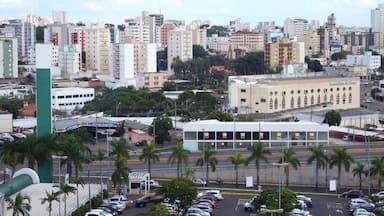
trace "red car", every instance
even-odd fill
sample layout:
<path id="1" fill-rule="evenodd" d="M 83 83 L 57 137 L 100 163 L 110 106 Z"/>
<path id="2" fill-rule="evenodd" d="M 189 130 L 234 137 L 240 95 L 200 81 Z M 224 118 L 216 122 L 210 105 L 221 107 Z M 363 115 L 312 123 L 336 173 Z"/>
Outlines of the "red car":
<path id="1" fill-rule="evenodd" d="M 199 199 L 201 200 L 196 200 L 191 204 L 195 205 L 193 204 L 198 204 L 202 202 L 208 203 L 212 208 L 213 209 L 215 209 L 215 202 L 207 199 Z"/>

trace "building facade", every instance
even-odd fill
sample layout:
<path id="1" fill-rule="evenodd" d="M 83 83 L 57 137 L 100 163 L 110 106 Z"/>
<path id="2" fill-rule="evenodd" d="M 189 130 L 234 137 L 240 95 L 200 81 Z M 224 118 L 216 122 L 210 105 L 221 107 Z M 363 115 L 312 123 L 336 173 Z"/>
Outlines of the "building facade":
<path id="1" fill-rule="evenodd" d="M 308 20 L 299 18 L 291 19 L 292 18 L 287 18 L 284 22 L 284 32 L 288 38 L 292 39 L 296 38 L 300 41 L 303 41 L 303 37 L 309 32 L 310 26 Z"/>
<path id="2" fill-rule="evenodd" d="M 310 122 L 220 122 L 216 120 L 208 120 L 206 121 L 199 121 L 186 123 L 183 128 L 183 134 L 184 148 L 194 152 L 200 151 L 204 150 L 207 146 L 211 146 L 215 151 L 226 150 L 244 150 L 249 146 L 256 142 L 261 142 L 266 148 L 279 148 L 277 149 L 293 147 L 308 147 L 314 145 L 329 145 L 329 126 L 326 124 L 321 124 Z"/>
<path id="3" fill-rule="evenodd" d="M 3 78 L 17 78 L 18 76 L 18 71 L 17 44 L 17 39 L 13 37 L 0 37 L 0 79 Z"/>
<path id="4" fill-rule="evenodd" d="M 17 37 L 18 53 L 19 60 L 26 60 L 30 62 L 30 63 L 34 63 L 34 59 L 35 39 L 35 26 L 31 23 L 25 22 L 21 20 L 11 20 L 9 24 L 5 27 L 5 32 L 10 34 L 13 37 Z"/>
<path id="5" fill-rule="evenodd" d="M 67 45 L 62 47 L 59 51 L 59 65 L 62 78 L 63 77 L 67 79 L 71 78 L 72 76 L 80 73 L 82 69 L 81 48 L 81 44 L 76 44 L 78 45 Z"/>
<path id="6" fill-rule="evenodd" d="M 86 64 L 86 68 L 91 71 L 95 74 L 109 74 L 109 67 L 110 37 L 110 33 L 108 29 L 100 25 L 96 25 L 84 30 L 85 34 L 85 42 Z"/>
<path id="7" fill-rule="evenodd" d="M 70 112 L 76 109 L 81 109 L 87 102 L 92 101 L 95 97 L 95 90 L 92 88 L 52 88 L 52 108 L 55 109 L 65 112 Z"/>
<path id="8" fill-rule="evenodd" d="M 384 3 L 380 4 L 379 3 L 378 7 L 372 10 L 371 11 L 371 24 L 372 32 L 380 32 L 384 33 Z"/>
<path id="9" fill-rule="evenodd" d="M 301 77 L 296 74 L 290 76 L 272 75 L 236 76 L 230 76 L 228 81 L 229 103 L 229 108 L 236 111 L 240 114 L 265 113 L 273 113 L 305 109 L 312 110 L 351 109 L 360 107 L 360 77 L 329 76 L 319 72 L 317 73 L 300 75 Z"/>
<path id="10" fill-rule="evenodd" d="M 235 50 L 236 49 L 244 49 L 248 52 L 256 51 L 260 51 L 264 50 L 264 33 L 257 32 L 243 31 L 237 31 L 239 32 L 232 33 L 230 39 L 230 41 L 231 49 Z"/>
<path id="11" fill-rule="evenodd" d="M 304 40 L 305 50 L 305 56 L 309 56 L 310 57 L 315 56 L 320 54 L 320 37 L 317 33 L 312 31 L 303 36 Z"/>
<path id="12" fill-rule="evenodd" d="M 346 65 L 349 66 L 364 66 L 368 68 L 370 70 L 376 70 L 380 68 L 381 66 L 381 56 L 379 55 L 372 55 L 372 52 L 365 52 L 364 55 L 347 55 L 347 60 Z"/>
<path id="13" fill-rule="evenodd" d="M 211 37 L 207 37 L 207 48 L 214 51 L 222 53 L 226 53 L 229 51 L 230 43 L 230 37 L 220 37 L 216 34 L 212 34 L 212 36 Z"/>
<path id="14" fill-rule="evenodd" d="M 302 64 L 306 62 L 304 60 L 305 56 L 305 50 L 304 43 L 302 42 L 289 42 L 287 38 L 283 38 L 277 43 L 269 43 L 265 45 L 264 63 L 266 68 L 273 68 L 279 65 L 283 65 Z"/>
<path id="15" fill-rule="evenodd" d="M 155 89 L 159 89 L 162 88 L 165 82 L 168 81 L 169 75 L 170 77 L 169 73 L 159 72 L 155 73 L 138 73 L 136 77 L 136 87 L 139 88 Z"/>
<path id="16" fill-rule="evenodd" d="M 168 45 L 168 32 L 175 29 L 176 28 L 174 24 L 172 23 L 165 23 L 161 25 L 160 30 L 160 36 L 161 46 L 162 48 L 166 48 Z"/>
<path id="17" fill-rule="evenodd" d="M 174 59 L 178 57 L 181 61 L 185 61 L 193 58 L 193 51 L 192 36 L 192 32 L 188 30 L 182 29 L 176 29 L 178 30 L 173 30 L 169 31 L 168 36 L 168 49 L 167 51 L 168 71 L 171 71 L 172 64 L 174 60 Z"/>
<path id="18" fill-rule="evenodd" d="M 195 45 L 199 45 L 203 47 L 205 50 L 207 47 L 207 30 L 205 29 L 193 29 L 192 32 L 192 44 Z"/>

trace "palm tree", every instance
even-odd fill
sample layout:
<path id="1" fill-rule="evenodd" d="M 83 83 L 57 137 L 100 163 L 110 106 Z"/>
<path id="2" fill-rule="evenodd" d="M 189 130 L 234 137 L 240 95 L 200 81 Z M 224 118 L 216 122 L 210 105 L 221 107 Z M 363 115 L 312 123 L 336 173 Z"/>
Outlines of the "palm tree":
<path id="1" fill-rule="evenodd" d="M 127 160 L 128 159 L 124 157 L 120 157 L 115 160 L 115 169 L 111 176 L 111 179 L 115 188 L 116 188 L 116 184 L 117 185 L 121 186 L 122 183 L 128 181 L 129 173 L 130 171 L 126 164 Z"/>
<path id="2" fill-rule="evenodd" d="M 60 148 L 61 154 L 68 156 L 63 161 L 62 165 L 66 165 L 67 167 L 67 172 L 69 176 L 69 179 L 72 179 L 72 167 L 76 168 L 75 169 L 75 177 L 77 178 L 79 173 L 82 169 L 82 165 L 87 162 L 90 157 L 91 153 L 91 151 L 82 141 L 81 143 L 81 138 L 77 136 L 74 134 L 67 134 L 63 135 L 60 136 L 62 136 Z"/>
<path id="3" fill-rule="evenodd" d="M 24 196 L 20 193 L 18 193 L 15 198 L 14 200 L 8 197 L 6 199 L 7 204 L 8 202 L 7 210 L 11 210 L 13 211 L 12 216 L 21 216 L 19 215 L 26 216 L 30 216 L 30 213 L 29 213 L 32 207 L 30 204 L 30 197 L 28 196 Z"/>
<path id="4" fill-rule="evenodd" d="M 190 179 L 193 177 L 194 177 L 195 170 L 191 167 L 185 167 L 184 172 L 184 176 L 185 178 Z"/>
<path id="5" fill-rule="evenodd" d="M 34 169 L 35 164 L 37 160 L 36 153 L 37 138 L 35 133 L 31 134 L 28 134 L 25 138 L 18 141 L 21 146 L 22 150 L 23 148 L 22 155 L 22 160 L 26 159 L 28 162 L 28 167 L 32 169 Z"/>
<path id="6" fill-rule="evenodd" d="M 206 181 L 208 186 L 209 180 L 209 168 L 210 166 L 213 173 L 216 169 L 216 165 L 218 164 L 218 160 L 214 156 L 216 153 L 213 148 L 209 145 L 205 147 L 203 151 L 203 156 L 196 161 L 196 165 L 201 166 L 207 165 L 206 166 Z"/>
<path id="7" fill-rule="evenodd" d="M 79 208 L 79 191 L 78 189 L 80 184 L 84 189 L 84 181 L 82 177 L 80 176 L 74 178 L 73 179 L 71 182 L 74 182 L 72 183 L 76 184 L 76 194 L 77 208 Z"/>
<path id="8" fill-rule="evenodd" d="M 177 163 L 177 178 L 180 178 L 182 167 L 181 167 L 183 163 L 186 165 L 188 164 L 188 156 L 190 153 L 190 151 L 185 149 L 184 149 L 182 141 L 178 141 L 180 142 L 177 142 L 176 146 L 171 149 L 172 151 L 171 155 L 169 157 L 168 162 L 170 162 L 172 164 Z"/>
<path id="9" fill-rule="evenodd" d="M 130 149 L 128 145 L 126 144 L 124 139 L 120 139 L 118 140 L 114 140 L 111 142 L 111 146 L 112 150 L 109 154 L 109 156 L 115 157 L 115 159 L 120 157 L 124 157 L 128 159 L 129 159 L 129 149 Z"/>
<path id="10" fill-rule="evenodd" d="M 1 147 L 0 153 L 1 161 L 6 165 L 10 166 L 12 169 L 11 177 L 13 175 L 17 165 L 21 163 L 22 163 L 22 154 L 20 151 L 20 147 L 18 144 L 18 142 L 6 141 L 5 142 Z"/>
<path id="11" fill-rule="evenodd" d="M 236 187 L 238 187 L 238 166 L 241 164 L 245 164 L 246 162 L 246 161 L 242 156 L 240 153 L 236 153 L 235 155 L 229 157 L 228 159 L 230 160 L 234 167 L 236 174 Z"/>
<path id="12" fill-rule="evenodd" d="M 307 161 L 308 164 L 312 164 L 315 160 L 316 163 L 315 170 L 315 188 L 317 192 L 318 190 L 318 184 L 319 170 L 327 166 L 327 158 L 323 151 L 322 146 L 316 145 L 318 146 L 313 146 L 310 148 L 311 154 Z"/>
<path id="13" fill-rule="evenodd" d="M 270 150 L 265 148 L 263 144 L 260 142 L 256 142 L 249 146 L 248 145 L 248 150 L 251 154 L 250 155 L 246 160 L 247 165 L 250 161 L 255 160 L 256 172 L 256 180 L 258 186 L 260 183 L 260 178 L 259 174 L 260 168 L 260 160 L 262 160 L 268 163 L 267 155 L 268 155 L 272 154 Z"/>
<path id="14" fill-rule="evenodd" d="M 357 166 L 352 170 L 353 176 L 358 176 L 359 178 L 359 187 L 360 191 L 362 187 L 362 177 L 363 175 L 367 175 L 367 170 L 366 172 L 365 167 L 363 163 L 359 162 L 355 165 Z"/>
<path id="15" fill-rule="evenodd" d="M 67 208 L 66 210 L 66 206 L 67 196 L 71 193 L 75 193 L 76 189 L 76 188 L 68 184 L 61 182 L 57 185 L 55 185 L 53 186 L 59 188 L 58 194 L 60 194 L 58 195 L 64 194 L 64 199 L 63 197 L 64 205 L 64 215 L 68 215 L 66 213 Z"/>
<path id="16" fill-rule="evenodd" d="M 139 160 L 141 160 L 145 161 L 143 162 L 148 164 L 148 173 L 151 174 L 151 164 L 154 162 L 159 161 L 159 154 L 160 152 L 156 147 L 155 143 L 152 141 L 144 146 L 142 152 L 143 153 L 139 156 Z"/>
<path id="17" fill-rule="evenodd" d="M 285 166 L 286 178 L 286 184 L 287 188 L 289 184 L 289 166 L 292 166 L 296 171 L 300 165 L 300 161 L 295 157 L 294 158 L 295 152 L 293 149 L 294 148 L 289 148 L 285 150 L 284 149 L 283 156 L 280 158 L 279 163 L 287 163 L 287 166 Z"/>
<path id="18" fill-rule="evenodd" d="M 329 164 L 331 169 L 333 166 L 337 166 L 338 171 L 337 180 L 338 181 L 337 184 L 340 184 L 341 169 L 344 167 L 345 171 L 349 172 L 350 167 L 351 165 L 354 161 L 352 157 L 348 154 L 345 147 L 341 147 L 337 146 L 338 147 L 333 148 L 333 153 L 329 159 Z"/>
<path id="19" fill-rule="evenodd" d="M 380 191 L 381 189 L 381 185 L 384 173 L 384 156 L 382 157 L 375 156 L 371 163 L 372 164 L 370 172 L 371 176 L 374 176 L 378 181 L 378 185 Z"/>
<path id="20" fill-rule="evenodd" d="M 51 191 L 51 193 L 50 193 L 47 191 L 45 191 L 46 195 L 47 196 L 41 199 L 41 203 L 42 205 L 47 202 L 48 204 L 47 210 L 49 211 L 49 216 L 51 216 L 52 210 L 52 204 L 54 201 L 59 202 L 59 193 L 57 192 Z"/>

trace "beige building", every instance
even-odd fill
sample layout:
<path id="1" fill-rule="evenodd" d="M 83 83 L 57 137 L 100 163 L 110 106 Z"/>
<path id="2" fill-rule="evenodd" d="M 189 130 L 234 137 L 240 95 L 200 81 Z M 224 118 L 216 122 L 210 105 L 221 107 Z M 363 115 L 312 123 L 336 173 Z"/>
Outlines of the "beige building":
<path id="1" fill-rule="evenodd" d="M 307 56 L 311 57 L 314 55 L 319 55 L 320 53 L 320 36 L 316 33 L 318 32 L 309 32 L 308 34 L 304 35 L 305 52 L 305 56 Z"/>
<path id="2" fill-rule="evenodd" d="M 180 61 L 185 61 L 193 58 L 193 52 L 192 35 L 192 31 L 179 28 L 180 29 L 170 30 L 168 34 L 168 48 L 167 52 L 168 62 L 168 71 L 171 71 L 171 67 L 173 62 L 175 58 L 179 57 Z"/>
<path id="3" fill-rule="evenodd" d="M 384 48 L 384 33 L 382 32 L 377 32 L 373 33 L 374 35 L 374 47 L 377 48 Z"/>
<path id="4" fill-rule="evenodd" d="M 193 45 L 199 45 L 203 47 L 205 50 L 207 47 L 207 30 L 205 29 L 195 29 L 190 31 L 192 31 L 192 41 Z"/>
<path id="5" fill-rule="evenodd" d="M 236 110 L 240 114 L 263 113 L 273 113 L 293 110 L 308 109 L 315 110 L 348 109 L 360 107 L 360 77 L 327 76 L 321 73 L 305 74 L 300 77 L 296 75 L 289 76 L 273 75 L 234 76 L 229 77 L 229 85 L 228 89 L 229 95 L 229 108 Z"/>
<path id="6" fill-rule="evenodd" d="M 110 33 L 108 28 L 106 28 L 102 25 L 96 25 L 89 28 L 85 29 L 85 42 L 86 64 L 86 68 L 91 71 L 95 74 L 109 74 L 109 61 L 110 43 L 109 45 L 110 37 Z"/>
<path id="7" fill-rule="evenodd" d="M 287 38 L 283 38 L 277 43 L 269 43 L 265 45 L 264 61 L 266 69 L 267 68 L 273 68 L 279 65 L 304 64 L 305 52 L 304 42 L 289 42 Z"/>
<path id="8" fill-rule="evenodd" d="M 0 111 L 0 133 L 4 133 L 5 132 L 9 133 L 13 131 L 12 129 L 13 125 L 13 115 L 10 113 L 4 111 Z"/>
<path id="9" fill-rule="evenodd" d="M 137 88 L 138 88 L 159 89 L 163 87 L 163 85 L 167 80 L 168 82 L 169 74 L 170 73 L 158 72 L 156 73 L 138 73 L 137 76 Z"/>
<path id="10" fill-rule="evenodd" d="M 243 31 L 239 31 L 232 34 L 230 38 L 230 44 L 232 49 L 244 49 L 248 52 L 253 51 L 260 51 L 264 50 L 264 33 L 256 32 Z"/>

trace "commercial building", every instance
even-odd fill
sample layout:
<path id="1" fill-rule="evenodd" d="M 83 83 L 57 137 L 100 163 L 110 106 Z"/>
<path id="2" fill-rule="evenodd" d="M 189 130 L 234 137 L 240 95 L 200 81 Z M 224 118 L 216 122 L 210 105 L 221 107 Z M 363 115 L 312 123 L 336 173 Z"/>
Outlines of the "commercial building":
<path id="1" fill-rule="evenodd" d="M 70 112 L 76 109 L 81 109 L 87 102 L 92 101 L 95 97 L 95 90 L 92 88 L 52 88 L 52 108 L 55 109 L 65 112 Z"/>
<path id="2" fill-rule="evenodd" d="M 284 32 L 289 39 L 293 39 L 297 37 L 298 41 L 303 41 L 303 37 L 309 32 L 310 26 L 308 20 L 299 18 L 291 19 L 292 18 L 287 18 L 284 22 Z"/>
<path id="3" fill-rule="evenodd" d="M 215 120 L 208 120 L 206 121 L 201 121 L 191 122 L 184 124 L 183 133 L 184 148 L 194 152 L 201 151 L 208 146 L 210 146 L 217 151 L 224 150 L 244 150 L 249 146 L 256 142 L 261 142 L 266 148 L 273 148 L 306 147 L 314 145 L 329 145 L 329 126 L 326 124 L 320 124 L 312 122 L 222 122 Z"/>
<path id="4" fill-rule="evenodd" d="M 17 64 L 18 66 L 17 49 L 17 39 L 13 37 L 0 37 L 0 79 L 5 78 L 17 78 L 18 76 L 18 71 Z"/>
<path id="5" fill-rule="evenodd" d="M 92 27 L 84 29 L 85 35 L 85 42 L 86 64 L 86 68 L 91 71 L 95 74 L 108 74 L 109 70 L 109 66 L 110 38 L 110 34 L 109 30 L 102 25 L 96 25 L 98 24 L 90 26 Z"/>
<path id="6" fill-rule="evenodd" d="M 277 43 L 267 43 L 265 46 L 265 52 L 264 57 L 265 67 L 268 68 L 274 68 L 279 65 L 303 64 L 305 63 L 304 58 L 305 60 L 305 50 L 304 43 L 302 42 L 290 42 L 287 38 L 283 38 Z"/>
<path id="7" fill-rule="evenodd" d="M 360 108 L 360 81 L 359 77 L 334 76 L 319 72 L 317 73 L 298 75 L 299 74 L 288 75 L 263 75 L 241 76 L 230 76 L 228 80 L 229 104 L 229 108 L 234 110 L 241 114 L 264 113 L 272 113 L 299 110 L 302 109 L 321 110 Z"/>
<path id="8" fill-rule="evenodd" d="M 368 68 L 370 70 L 376 70 L 380 68 L 381 66 L 381 56 L 379 55 L 372 55 L 372 52 L 365 52 L 364 55 L 347 55 L 347 59 L 346 64 L 348 66 L 364 66 Z"/>
<path id="9" fill-rule="evenodd" d="M 351 32 L 347 32 L 341 35 L 340 34 L 341 40 L 341 45 L 343 46 L 343 50 L 348 51 L 354 54 L 362 54 L 366 51 L 367 51 L 369 47 L 368 40 L 368 33 L 364 32 L 352 31 Z"/>
<path id="10" fill-rule="evenodd" d="M 256 51 L 260 51 L 264 50 L 264 33 L 257 32 L 243 31 L 237 31 L 239 32 L 232 33 L 230 39 L 230 41 L 231 49 L 235 50 L 236 49 L 244 49 L 248 52 Z"/>
<path id="11" fill-rule="evenodd" d="M 187 30 L 180 28 L 177 29 L 169 31 L 168 36 L 168 46 L 167 55 L 168 67 L 168 71 L 171 71 L 171 67 L 173 62 L 175 58 L 179 58 L 181 61 L 185 61 L 193 58 L 193 51 L 192 36 L 192 32 L 189 30 Z"/>
<path id="12" fill-rule="evenodd" d="M 136 87 L 139 88 L 155 89 L 159 89 L 162 88 L 165 82 L 169 80 L 168 79 L 170 75 L 169 73 L 159 72 L 155 73 L 138 73 L 136 77 Z"/>

